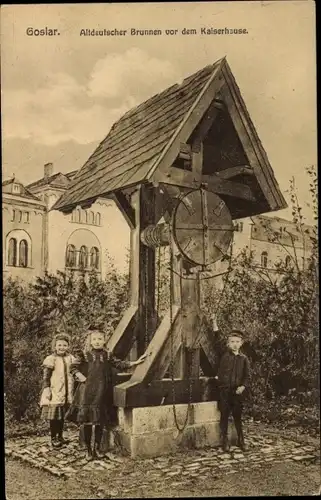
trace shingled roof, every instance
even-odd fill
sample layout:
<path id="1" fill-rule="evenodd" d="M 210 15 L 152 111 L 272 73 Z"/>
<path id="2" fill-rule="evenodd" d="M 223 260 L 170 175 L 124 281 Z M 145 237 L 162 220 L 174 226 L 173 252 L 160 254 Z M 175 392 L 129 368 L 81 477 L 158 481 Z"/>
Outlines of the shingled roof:
<path id="1" fill-rule="evenodd" d="M 74 177 L 68 189 L 52 208 L 68 211 L 76 206 L 92 202 L 99 197 L 151 179 L 164 161 L 173 162 L 179 151 L 180 142 L 185 143 L 204 115 L 223 83 L 229 92 L 233 92 L 239 95 L 239 91 L 225 58 L 224 58 L 188 77 L 181 83 L 172 86 L 129 111 L 113 125 L 109 133 Z M 258 150 L 254 153 L 258 159 L 255 172 L 257 181 L 267 203 L 263 210 L 261 206 L 256 213 L 284 208 L 286 204 L 275 179 L 272 171 L 249 116 L 245 118 L 250 122 L 249 129 Z M 230 99 L 236 98 L 231 94 Z"/>
<path id="2" fill-rule="evenodd" d="M 177 84 L 154 96 L 128 112 L 117 122 L 113 125 L 108 135 L 100 144 L 75 177 L 68 190 L 58 201 L 53 208 L 57 209 L 66 208 L 84 201 L 142 181 L 146 179 L 151 168 L 199 94 L 214 71 L 219 65 L 219 61 L 206 67 L 184 80 L 181 85 Z"/>
<path id="3" fill-rule="evenodd" d="M 65 188 L 73 178 L 77 172 L 77 170 L 75 170 L 65 174 L 60 172 L 54 174 L 48 177 L 43 177 L 40 179 L 32 183 L 27 186 L 29 189 L 33 189 L 48 185 L 52 187 L 58 187 Z"/>

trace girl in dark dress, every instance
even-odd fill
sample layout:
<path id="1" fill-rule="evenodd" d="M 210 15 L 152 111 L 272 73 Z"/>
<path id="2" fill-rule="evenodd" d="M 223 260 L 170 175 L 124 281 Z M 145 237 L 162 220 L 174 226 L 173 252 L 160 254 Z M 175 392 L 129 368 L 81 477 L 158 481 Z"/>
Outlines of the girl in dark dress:
<path id="1" fill-rule="evenodd" d="M 75 392 L 74 399 L 65 418 L 79 424 L 84 424 L 84 435 L 88 459 L 97 458 L 104 456 L 100 448 L 104 426 L 109 430 L 113 422 L 113 400 L 112 369 L 115 368 L 123 370 L 137 365 L 143 362 L 146 356 L 142 356 L 136 361 L 132 362 L 119 360 L 106 350 L 106 337 L 104 332 L 96 329 L 91 329 L 88 333 L 87 343 L 88 347 L 84 352 L 80 352 L 75 356 L 75 360 L 70 369 L 71 372 L 80 383 Z M 91 441 L 93 426 L 95 426 L 95 437 L 94 450 L 91 446 Z"/>

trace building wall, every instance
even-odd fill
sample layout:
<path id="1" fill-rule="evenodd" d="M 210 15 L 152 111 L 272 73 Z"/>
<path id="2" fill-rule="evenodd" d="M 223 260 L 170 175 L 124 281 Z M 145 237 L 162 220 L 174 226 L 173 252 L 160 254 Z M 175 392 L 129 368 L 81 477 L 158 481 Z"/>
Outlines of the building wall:
<path id="1" fill-rule="evenodd" d="M 83 210 L 78 207 L 71 213 L 67 214 L 54 210 L 49 211 L 48 216 L 48 269 L 51 273 L 57 270 L 65 271 L 67 245 L 72 245 L 76 248 L 77 262 L 73 269 L 78 268 L 79 254 L 81 246 L 86 246 L 88 250 L 94 247 L 99 249 L 100 256 L 99 271 L 104 279 L 110 267 L 110 258 L 119 271 L 126 271 L 128 266 L 127 258 L 130 241 L 130 231 L 127 223 L 113 201 L 105 200 L 97 200 L 87 211 Z M 100 223 L 96 223 L 99 215 Z M 92 223 L 92 217 L 94 217 L 94 223 Z"/>
<path id="2" fill-rule="evenodd" d="M 14 200 L 4 196 L 3 201 L 3 269 L 4 277 L 8 276 L 19 277 L 25 280 L 30 280 L 34 277 L 42 274 L 44 270 L 42 237 L 43 229 L 44 207 L 35 205 L 31 203 Z M 28 260 L 26 268 L 19 266 L 19 243 L 22 239 L 28 242 Z M 8 257 L 9 247 L 9 240 L 14 237 L 17 241 L 17 254 L 16 265 L 9 265 Z M 20 211 L 22 214 L 21 221 L 19 215 Z M 13 216 L 15 210 L 15 217 Z"/>

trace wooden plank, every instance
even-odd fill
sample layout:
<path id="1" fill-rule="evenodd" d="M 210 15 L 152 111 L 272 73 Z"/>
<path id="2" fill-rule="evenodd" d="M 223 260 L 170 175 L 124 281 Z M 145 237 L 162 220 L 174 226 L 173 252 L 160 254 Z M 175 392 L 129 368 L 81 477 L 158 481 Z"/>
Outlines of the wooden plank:
<path id="1" fill-rule="evenodd" d="M 221 171 L 215 173 L 220 178 L 226 179 L 230 179 L 236 176 L 241 175 L 247 175 L 251 176 L 255 175 L 253 169 L 250 167 L 246 165 L 242 166 L 239 166 L 231 167 Z"/>
<path id="2" fill-rule="evenodd" d="M 187 404 L 190 399 L 190 382 L 187 380 L 182 380 L 176 379 L 174 387 L 175 397 L 175 401 L 173 401 L 173 385 L 170 379 L 154 380 L 149 384 L 135 383 L 131 383 L 129 387 L 127 382 L 114 387 L 114 405 L 118 407 L 144 407 L 164 405 L 174 404 Z M 212 377 L 201 377 L 193 381 L 192 386 L 192 402 L 218 401 L 218 388 L 217 381 Z"/>
<path id="3" fill-rule="evenodd" d="M 131 204 L 133 208 L 135 215 L 135 222 L 134 226 L 131 230 L 130 237 L 130 267 L 129 271 L 130 277 L 130 304 L 138 309 L 139 301 L 139 284 L 140 262 L 139 258 L 140 238 L 141 227 L 140 224 L 140 186 L 132 195 L 131 200 Z"/>
<path id="4" fill-rule="evenodd" d="M 155 314 L 155 249 L 145 246 L 140 240 L 138 245 L 139 263 L 139 290 L 138 311 L 139 323 L 136 330 L 137 350 L 138 356 L 144 353 L 148 345 L 151 336 L 153 332 L 156 321 Z M 142 185 L 140 191 L 140 233 L 149 225 L 155 223 L 155 214 L 154 191 L 153 186 L 147 185 Z"/>
<path id="5" fill-rule="evenodd" d="M 138 309 L 137 305 L 130 305 L 126 310 L 117 326 L 107 344 L 107 348 L 117 357 L 122 359 L 127 356 L 131 348 L 134 341 L 134 334 L 138 318 L 137 315 Z"/>
<path id="6" fill-rule="evenodd" d="M 197 144 L 197 150 L 195 150 L 195 145 L 194 143 L 194 148 L 192 152 L 192 171 L 198 177 L 202 176 L 203 164 L 203 143 L 201 142 Z"/>
<path id="7" fill-rule="evenodd" d="M 135 213 L 135 211 L 131 205 L 128 201 L 125 195 L 121 192 L 117 192 L 113 194 L 113 198 L 116 204 L 124 216 L 128 224 L 131 228 L 134 228 L 136 224 Z"/>
<path id="8" fill-rule="evenodd" d="M 195 142 L 199 144 L 204 141 L 208 133 L 220 111 L 217 106 L 217 102 L 214 100 L 210 105 L 196 129 L 192 136 L 193 137 L 192 142 Z"/>
<path id="9" fill-rule="evenodd" d="M 209 190 L 215 193 L 226 195 L 254 202 L 255 198 L 250 187 L 245 185 L 224 179 L 222 179 L 217 176 L 203 175 L 200 177 L 197 173 L 185 171 L 172 166 L 169 172 L 165 174 L 159 170 L 153 175 L 154 182 L 155 181 L 176 186 L 187 187 L 191 189 L 198 189 L 202 183 L 207 184 Z"/>
<path id="10" fill-rule="evenodd" d="M 162 321 L 157 329 L 146 350 L 146 358 L 143 363 L 135 367 L 134 371 L 131 378 L 131 383 L 151 382 L 153 376 L 153 372 L 152 370 L 156 362 L 166 343 L 168 344 L 168 338 L 170 330 L 170 315 L 168 310 Z M 176 306 L 173 307 L 173 321 L 175 326 L 175 324 L 179 314 L 179 308 Z M 180 328 L 174 328 L 174 337 L 178 337 L 180 334 Z M 129 383 L 127 387 L 130 387 Z"/>

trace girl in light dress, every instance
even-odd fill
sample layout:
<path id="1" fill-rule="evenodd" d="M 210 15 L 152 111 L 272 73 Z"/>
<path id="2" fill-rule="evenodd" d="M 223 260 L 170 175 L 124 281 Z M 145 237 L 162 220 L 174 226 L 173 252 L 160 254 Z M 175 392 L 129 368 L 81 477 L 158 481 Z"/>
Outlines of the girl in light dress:
<path id="1" fill-rule="evenodd" d="M 49 421 L 52 447 L 59 448 L 68 442 L 63 437 L 63 432 L 65 415 L 72 400 L 74 383 L 73 377 L 70 371 L 71 366 L 75 359 L 69 352 L 70 338 L 66 333 L 60 333 L 54 336 L 52 344 L 52 353 L 43 360 L 43 384 L 41 398 L 40 402 L 42 418 Z"/>

